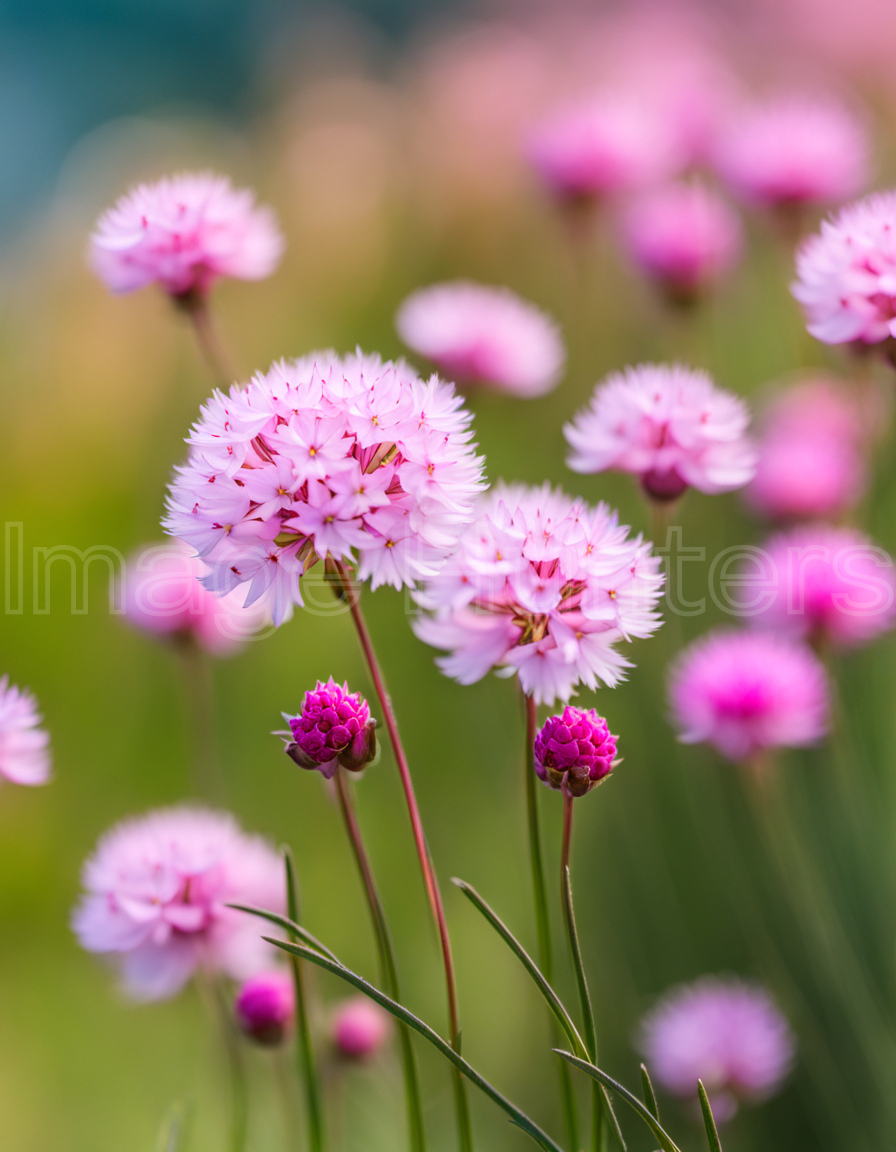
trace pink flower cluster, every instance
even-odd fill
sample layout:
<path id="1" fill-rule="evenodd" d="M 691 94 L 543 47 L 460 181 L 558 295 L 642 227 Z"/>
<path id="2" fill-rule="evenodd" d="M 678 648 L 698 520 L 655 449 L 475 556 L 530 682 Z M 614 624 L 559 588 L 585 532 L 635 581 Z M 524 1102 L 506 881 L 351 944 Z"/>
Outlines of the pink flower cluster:
<path id="1" fill-rule="evenodd" d="M 808 647 L 766 632 L 737 632 L 722 629 L 701 638 L 679 654 L 669 673 L 669 696 L 674 720 L 683 743 L 710 742 L 724 757 L 736 762 L 747 760 L 768 748 L 813 745 L 825 735 L 829 721 L 829 694 L 827 677 L 823 665 Z"/>
<path id="2" fill-rule="evenodd" d="M 755 591 L 750 588 L 754 576 L 741 589 L 746 602 L 753 603 L 753 620 L 763 627 L 788 635 L 838 647 L 854 647 L 870 643 L 896 624 L 896 577 L 891 556 L 858 532 L 849 528 L 803 527 L 774 537 L 762 547 L 766 571 L 759 575 Z"/>
<path id="3" fill-rule="evenodd" d="M 556 324 L 539 309 L 507 289 L 460 281 L 434 285 L 415 292 L 403 302 L 396 316 L 397 331 L 406 345 L 431 361 L 443 374 L 461 384 L 483 384 L 519 397 L 535 397 L 547 393 L 558 384 L 565 362 L 565 350 Z"/>
<path id="4" fill-rule="evenodd" d="M 117 956 L 126 991 L 136 999 L 162 999 L 176 994 L 199 968 L 221 971 L 239 980 L 270 967 L 270 946 L 263 941 L 259 920 L 225 906 L 229 903 L 243 903 L 282 913 L 285 909 L 284 869 L 277 853 L 262 839 L 244 834 L 230 815 L 199 808 L 184 807 L 161 810 L 122 822 L 103 837 L 83 869 L 84 894 L 73 916 L 73 928 L 82 946 L 89 951 Z"/>
<path id="5" fill-rule="evenodd" d="M 797 253 L 797 279 L 792 286 L 792 293 L 803 307 L 809 333 L 821 341 L 831 344 L 855 342 L 879 343 L 896 334 L 896 190 L 872 195 L 847 207 L 831 219 L 822 223 L 820 232 L 808 237 Z"/>
<path id="6" fill-rule="evenodd" d="M 605 778 L 613 770 L 616 753 L 616 738 L 610 733 L 607 721 L 593 709 L 581 709 L 567 704 L 562 714 L 550 717 L 536 735 L 534 747 L 534 767 L 539 779 L 551 787 L 575 797 L 586 794 Z"/>
<path id="7" fill-rule="evenodd" d="M 47 783 L 50 777 L 49 735 L 40 726 L 42 720 L 35 697 L 29 692 L 11 684 L 5 674 L 0 680 L 0 777 L 20 785 L 35 786 Z"/>
<path id="8" fill-rule="evenodd" d="M 208 173 L 178 175 L 134 188 L 101 216 L 90 239 L 89 258 L 94 271 L 113 293 L 124 294 L 156 282 L 172 296 L 204 295 L 217 279 L 223 276 L 246 280 L 260 280 L 274 272 L 285 246 L 272 210 L 257 206 L 249 190 L 234 189 L 227 178 Z"/>
<path id="9" fill-rule="evenodd" d="M 500 485 L 482 501 L 478 517 L 461 538 L 457 550 L 436 577 L 427 580 L 415 598 L 428 613 L 415 620 L 414 631 L 425 642 L 450 653 L 436 661 L 445 673 L 466 685 L 479 680 L 493 668 L 501 668 L 506 676 L 518 673 L 523 690 L 541 704 L 568 700 L 579 682 L 593 689 L 601 682 L 612 685 L 622 679 L 629 662 L 613 648 L 617 641 L 652 635 L 660 623 L 656 609 L 663 583 L 658 561 L 641 537 L 629 538 L 629 531 L 604 504 L 593 508 L 545 485 L 540 488 Z"/>
<path id="10" fill-rule="evenodd" d="M 611 375 L 596 388 L 590 405 L 563 429 L 573 451 L 567 462 L 576 472 L 591 473 L 612 469 L 636 474 L 648 495 L 658 501 L 676 499 L 690 486 L 711 494 L 738 488 L 750 481 L 755 469 L 755 451 L 745 435 L 750 416 L 744 403 L 735 395 L 717 388 L 707 374 L 677 365 L 669 366 L 644 364 Z"/>
<path id="11" fill-rule="evenodd" d="M 692 984 L 670 989 L 641 1023 L 638 1044 L 652 1075 L 671 1094 L 696 1100 L 698 1078 L 704 1082 L 718 1123 L 732 1118 L 741 1102 L 758 1102 L 777 1092 L 791 1069 L 797 1045 L 788 1023 L 768 993 L 762 987 L 731 978 L 704 977 Z"/>
<path id="12" fill-rule="evenodd" d="M 371 717 L 369 706 L 359 693 L 349 693 L 347 683 L 340 687 L 331 676 L 326 684 L 318 680 L 315 690 L 307 691 L 300 716 L 285 716 L 293 738 L 286 746 L 286 751 L 300 767 L 319 770 L 325 778 L 330 779 L 340 765 L 350 771 L 361 771 L 376 755 L 376 723 Z"/>
<path id="13" fill-rule="evenodd" d="M 235 1015 L 241 1030 L 261 1045 L 275 1046 L 281 1043 L 292 1027 L 295 1006 L 294 985 L 291 973 L 281 969 L 272 969 L 251 977 L 242 984 L 234 1005 Z"/>
<path id="14" fill-rule="evenodd" d="M 756 475 L 744 493 L 747 503 L 770 518 L 779 520 L 835 517 L 853 508 L 864 492 L 867 482 L 867 470 L 863 450 L 866 437 L 855 398 L 836 382 L 821 377 L 808 380 L 779 395 L 767 414 L 759 443 Z"/>
<path id="15" fill-rule="evenodd" d="M 213 655 L 224 656 L 233 653 L 265 624 L 266 616 L 261 605 L 244 608 L 238 590 L 219 598 L 202 586 L 201 580 L 210 570 L 183 542 L 170 541 L 164 544 L 148 546 L 129 560 L 120 577 L 123 607 L 127 620 L 139 630 L 160 636 L 189 639 Z"/>
<path id="16" fill-rule="evenodd" d="M 264 599 L 277 626 L 291 615 L 294 603 L 301 605 L 300 577 L 311 565 L 328 556 L 358 564 L 360 578 L 399 588 L 435 574 L 473 517 L 476 499 L 481 491 L 483 463 L 471 444 L 470 415 L 452 386 L 433 376 L 428 382 L 418 378 L 404 362 L 384 362 L 378 357 L 320 352 L 292 362 L 282 362 L 226 395 L 216 391 L 189 436 L 190 456 L 171 485 L 165 529 L 190 544 L 211 570 L 204 585 L 220 596 L 246 584 L 246 605 Z"/>

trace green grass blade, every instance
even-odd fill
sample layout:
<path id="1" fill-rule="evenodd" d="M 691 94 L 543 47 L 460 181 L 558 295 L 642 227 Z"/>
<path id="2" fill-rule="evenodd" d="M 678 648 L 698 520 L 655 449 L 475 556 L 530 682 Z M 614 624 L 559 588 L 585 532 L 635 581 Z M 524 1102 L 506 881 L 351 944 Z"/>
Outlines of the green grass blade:
<path id="1" fill-rule="evenodd" d="M 397 1019 L 416 1031 L 452 1063 L 475 1085 L 507 1114 L 515 1124 L 548 1152 L 564 1152 L 539 1126 L 508 1100 L 452 1048 L 450 1044 L 430 1027 L 404 1007 L 394 1001 L 355 973 L 305 945 L 271 938 L 265 938 L 270 943 L 289 953 L 307 960 L 354 986 L 389 1012 Z"/>
<path id="2" fill-rule="evenodd" d="M 642 1089 L 645 1102 L 648 1108 L 656 1119 L 659 1120 L 659 1109 L 657 1100 L 649 1073 L 643 1062 L 640 1066 Z"/>
<path id="3" fill-rule="evenodd" d="M 709 1099 L 702 1081 L 698 1079 L 698 1091 L 710 1152 L 723 1152 L 720 1142 Z"/>
<path id="4" fill-rule="evenodd" d="M 296 937 L 323 954 L 335 963 L 340 963 L 337 957 L 315 937 L 292 918 L 252 906 L 229 902 L 226 906 L 264 919 L 284 929 L 291 935 Z"/>
<path id="5" fill-rule="evenodd" d="M 631 1107 L 656 1136 L 664 1152 L 681 1152 L 678 1147 L 649 1109 L 634 1095 L 604 1072 L 595 1066 L 570 1053 L 559 1050 L 555 1050 L 558 1055 L 620 1098 Z"/>
<path id="6" fill-rule="evenodd" d="M 186 1146 L 187 1130 L 190 1109 L 185 1101 L 177 1101 L 168 1111 L 160 1129 L 157 1141 L 157 1152 L 183 1152 Z"/>

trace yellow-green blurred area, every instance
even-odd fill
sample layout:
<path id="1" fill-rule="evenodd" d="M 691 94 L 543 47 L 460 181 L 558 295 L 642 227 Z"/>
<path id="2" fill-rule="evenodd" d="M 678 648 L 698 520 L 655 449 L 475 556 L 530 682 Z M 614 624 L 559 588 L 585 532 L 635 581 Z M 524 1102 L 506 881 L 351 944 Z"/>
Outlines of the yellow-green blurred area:
<path id="1" fill-rule="evenodd" d="M 189 683 L 174 651 L 135 632 L 109 610 L 107 566 L 89 566 L 86 612 L 73 612 L 70 569 L 54 564 L 47 599 L 35 602 L 36 550 L 61 546 L 130 550 L 158 539 L 166 483 L 211 382 L 185 323 L 159 291 L 113 299 L 83 266 L 84 241 L 97 214 L 135 181 L 184 168 L 221 170 L 274 206 L 290 245 L 280 271 L 262 284 L 222 283 L 212 297 L 217 325 L 241 376 L 320 347 L 401 355 L 392 315 L 412 288 L 457 276 L 511 287 L 558 318 L 570 347 L 569 373 L 554 394 L 529 402 L 480 391 L 469 398 L 490 480 L 552 481 L 590 500 L 606 499 L 635 530 L 652 531 L 647 507 L 627 476 L 575 476 L 565 468 L 562 428 L 605 372 L 635 361 L 686 358 L 757 403 L 788 373 L 824 364 L 846 376 L 848 359 L 811 342 L 788 290 L 793 255 L 767 219 L 749 215 L 745 261 L 699 317 L 673 316 L 619 255 L 609 222 L 574 243 L 520 159 L 519 134 L 559 91 L 550 6 L 533 5 L 528 24 L 514 8 L 459 26 L 443 14 L 399 43 L 358 17 L 326 20 L 284 42 L 258 102 L 237 114 L 161 95 L 85 131 L 66 153 L 40 210 L 20 214 L 3 251 L 0 321 L 3 439 L 0 467 L 5 581 L 0 671 L 37 694 L 52 740 L 56 778 L 46 789 L 0 788 L 0 1146 L 13 1152 L 149 1151 L 170 1105 L 188 1102 L 191 1152 L 217 1152 L 224 1146 L 227 1090 L 219 1038 L 194 991 L 157 1006 L 125 1003 L 104 963 L 79 949 L 67 925 L 83 861 L 104 829 L 125 816 L 195 797 Z M 706 561 L 686 564 L 682 596 L 707 601 L 704 614 L 669 617 L 656 638 L 632 644 L 628 682 L 578 699 L 606 714 L 624 760 L 610 782 L 579 803 L 573 865 L 577 912 L 597 1011 L 601 1065 L 633 1089 L 639 1082 L 633 1033 L 643 1012 L 666 987 L 712 972 L 765 981 L 800 1037 L 797 1069 L 780 1097 L 738 1115 L 722 1135 L 726 1152 L 876 1152 L 896 1146 L 896 740 L 893 639 L 829 662 L 837 684 L 837 732 L 823 747 L 781 756 L 767 792 L 704 747 L 680 747 L 666 719 L 665 670 L 682 644 L 728 618 L 707 592 L 709 565 L 722 549 L 764 537 L 736 495 L 690 494 L 679 511 L 683 546 L 706 548 Z M 545 1008 L 515 960 L 448 880 L 457 875 L 474 884 L 533 951 L 535 943 L 525 830 L 523 713 L 515 681 L 491 677 L 470 688 L 447 681 L 409 627 L 410 599 L 385 588 L 363 600 L 399 718 L 445 900 L 458 969 L 465 1056 L 558 1137 L 557 1076 Z M 375 949 L 338 813 L 318 774 L 298 771 L 271 733 L 317 678 L 331 676 L 373 696 L 349 618 L 322 603 L 214 668 L 214 729 L 225 803 L 247 828 L 295 849 L 306 925 L 361 974 L 376 976 Z M 770 5 L 752 4 L 749 49 L 733 35 L 735 65 L 759 88 L 776 79 L 822 81 L 863 101 L 876 128 L 876 185 L 888 186 L 895 97 L 872 28 L 866 57 L 842 38 L 829 8 L 790 3 L 786 32 L 770 30 Z M 408 1005 L 443 1032 L 447 1026 L 439 960 L 394 762 L 388 747 L 356 788 L 359 814 L 386 900 Z M 394 1052 L 366 1068 L 343 1069 L 326 1051 L 327 1014 L 347 990 L 320 972 L 313 976 L 333 1152 L 393 1152 L 406 1146 L 400 1078 Z M 286 1149 L 271 1055 L 252 1050 L 251 1152 Z M 880 450 L 860 523 L 884 549 L 896 550 L 896 485 L 890 440 Z M 419 1044 L 432 1152 L 455 1148 L 448 1067 Z M 471 1092 L 479 1150 L 529 1147 L 489 1101 Z M 551 892 L 559 897 L 560 795 L 540 788 Z M 703 1148 L 705 1138 L 689 1108 L 663 1097 L 664 1113 L 682 1148 Z M 622 1117 L 633 1151 L 655 1147 L 629 1115 Z M 560 965 L 559 989 L 574 1002 L 572 973 Z M 868 3 L 854 19 L 881 19 L 887 14 Z M 703 8 L 700 28 L 722 12 Z"/>

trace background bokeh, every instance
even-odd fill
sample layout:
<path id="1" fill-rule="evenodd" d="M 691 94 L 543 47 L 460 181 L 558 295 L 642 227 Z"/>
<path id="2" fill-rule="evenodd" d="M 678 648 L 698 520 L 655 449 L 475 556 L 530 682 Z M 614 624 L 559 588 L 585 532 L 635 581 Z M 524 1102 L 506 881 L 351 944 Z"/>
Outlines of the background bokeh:
<path id="1" fill-rule="evenodd" d="M 276 207 L 290 246 L 280 272 L 261 285 L 223 284 L 214 297 L 222 335 L 242 374 L 321 346 L 401 354 L 392 314 L 411 288 L 456 276 L 509 285 L 559 318 L 571 349 L 568 376 L 553 395 L 529 402 L 480 392 L 471 400 L 490 478 L 556 483 L 619 508 L 623 521 L 650 532 L 649 511 L 626 476 L 575 477 L 565 469 L 561 429 L 603 373 L 632 361 L 686 357 L 757 402 L 775 381 L 803 366 L 848 371 L 846 359 L 809 341 L 788 290 L 792 253 L 766 219 L 750 215 L 744 264 L 693 325 L 669 313 L 620 257 L 607 227 L 576 250 L 520 157 L 523 127 L 576 85 L 615 74 L 634 35 L 649 34 L 672 61 L 696 51 L 749 87 L 819 83 L 861 102 L 875 130 L 875 185 L 891 179 L 896 94 L 884 46 L 896 44 L 896 17 L 885 2 L 851 5 L 849 20 L 828 0 L 649 10 L 511 4 L 507 9 L 376 3 L 313 8 L 196 3 L 37 4 L 4 7 L 0 93 L 0 358 L 5 434 L 0 463 L 6 579 L 0 670 L 37 693 L 53 738 L 56 778 L 48 789 L 0 791 L 0 1114 L 4 1146 L 18 1151 L 148 1149 L 172 1100 L 193 1102 L 192 1150 L 221 1148 L 224 1094 L 216 1036 L 193 993 L 154 1007 L 125 1004 L 103 965 L 79 950 L 67 926 L 81 863 L 102 831 L 118 818 L 195 794 L 188 683 L 173 651 L 131 631 L 108 609 L 108 569 L 100 558 L 89 567 L 87 612 L 73 612 L 67 566 L 53 565 L 46 613 L 36 613 L 34 549 L 64 546 L 129 550 L 158 538 L 165 483 L 210 382 L 180 316 L 154 291 L 112 300 L 83 267 L 84 240 L 98 212 L 134 181 L 184 167 L 222 169 Z M 625 761 L 609 784 L 580 804 L 574 865 L 578 913 L 596 996 L 602 1065 L 630 1085 L 638 1081 L 632 1035 L 640 1015 L 668 985 L 718 971 L 765 980 L 800 1038 L 798 1068 L 782 1096 L 737 1118 L 725 1136 L 725 1149 L 880 1151 L 896 1138 L 894 993 L 896 805 L 893 640 L 831 662 L 838 686 L 838 733 L 821 749 L 781 757 L 772 803 L 707 749 L 678 746 L 665 717 L 664 669 L 682 644 L 727 616 L 710 598 L 704 615 L 670 618 L 656 638 L 635 644 L 629 682 L 581 699 L 607 715 Z M 514 682 L 492 678 L 466 689 L 444 679 L 408 626 L 408 599 L 387 589 L 367 598 L 367 610 L 401 722 L 439 875 L 470 880 L 533 946 L 524 822 L 522 711 Z M 348 619 L 326 607 L 316 612 L 308 612 L 214 669 L 216 754 L 223 765 L 224 796 L 246 827 L 294 845 L 308 926 L 362 973 L 375 971 L 367 919 L 336 812 L 317 778 L 296 771 L 270 733 L 318 676 L 371 691 Z M 521 972 L 459 894 L 446 883 L 468 1058 L 544 1123 L 559 1128 L 545 1012 Z M 409 1004 L 441 1028 L 443 1005 L 437 953 L 389 752 L 357 789 L 360 811 L 390 912 Z M 340 1148 L 367 1152 L 403 1146 L 398 1076 L 389 1057 L 367 1070 L 328 1069 Z M 684 597 L 706 597 L 709 562 L 722 548 L 763 538 L 738 497 L 691 494 L 680 511 L 684 544 L 706 547 L 707 562 L 686 565 Z M 883 445 L 862 524 L 884 548 L 896 549 L 893 450 Z M 267 1055 L 253 1054 L 253 1150 L 279 1149 L 282 1138 Z M 436 1056 L 420 1051 L 435 1151 L 452 1147 L 449 1080 Z M 473 1098 L 481 1148 L 526 1147 L 489 1103 Z M 560 797 L 541 790 L 551 866 L 558 855 Z M 670 1102 L 664 1107 L 694 1149 L 704 1140 L 686 1110 Z M 324 977 L 315 982 L 327 1004 L 344 994 Z M 630 1147 L 650 1147 L 635 1128 Z"/>

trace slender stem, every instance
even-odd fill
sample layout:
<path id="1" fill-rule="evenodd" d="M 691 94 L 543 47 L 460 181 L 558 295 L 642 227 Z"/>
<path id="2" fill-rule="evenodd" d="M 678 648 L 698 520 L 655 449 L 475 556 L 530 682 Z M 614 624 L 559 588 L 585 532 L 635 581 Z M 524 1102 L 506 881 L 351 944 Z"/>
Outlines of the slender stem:
<path id="1" fill-rule="evenodd" d="M 299 1119 L 297 1112 L 297 1102 L 294 1096 L 291 1064 L 286 1049 L 281 1045 L 272 1054 L 275 1081 L 283 1112 L 284 1129 L 287 1148 L 298 1150 L 302 1147 Z"/>
<path id="2" fill-rule="evenodd" d="M 239 1036 L 225 989 L 220 978 L 203 977 L 201 984 L 218 1018 L 229 1072 L 230 1118 L 229 1139 L 227 1145 L 229 1152 L 245 1152 L 248 1128 L 248 1095 L 245 1064 Z"/>
<path id="3" fill-rule="evenodd" d="M 201 353 L 218 387 L 227 390 L 236 377 L 211 316 L 206 297 L 196 292 L 177 299 L 177 303 L 187 316 L 191 324 Z"/>
<path id="4" fill-rule="evenodd" d="M 221 801 L 224 788 L 221 767 L 217 751 L 212 667 L 209 657 L 200 647 L 192 635 L 185 634 L 177 645 L 181 661 L 189 714 L 193 747 L 191 760 L 193 771 L 193 787 L 202 798 Z"/>
<path id="5" fill-rule="evenodd" d="M 460 1052 L 460 1031 L 454 968 L 450 942 L 441 895 L 427 844 L 407 758 L 398 732 L 397 721 L 360 604 L 360 588 L 353 586 L 349 573 L 341 561 L 333 560 L 333 566 L 341 585 L 342 594 L 347 602 L 384 717 L 406 800 L 415 845 L 431 910 L 437 929 L 442 957 L 447 992 L 451 1043 L 456 1052 Z M 473 1146 L 471 1125 L 464 1081 L 459 1071 L 455 1069 L 453 1079 L 459 1141 L 462 1152 L 470 1152 Z"/>
<path id="6" fill-rule="evenodd" d="M 334 779 L 338 801 L 367 900 L 378 948 L 381 976 L 386 993 L 398 1003 L 401 999 L 393 946 L 381 901 L 355 813 L 351 785 L 341 768 L 337 768 Z M 425 1152 L 426 1140 L 416 1066 L 409 1032 L 405 1024 L 400 1024 L 398 1031 L 404 1077 L 410 1144 L 413 1152 Z"/>

